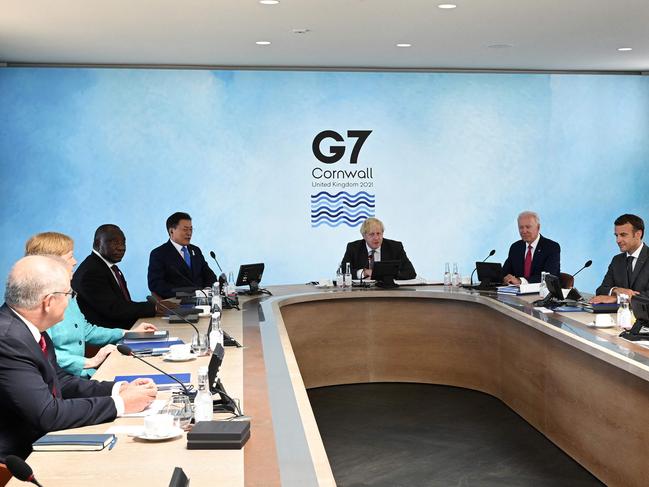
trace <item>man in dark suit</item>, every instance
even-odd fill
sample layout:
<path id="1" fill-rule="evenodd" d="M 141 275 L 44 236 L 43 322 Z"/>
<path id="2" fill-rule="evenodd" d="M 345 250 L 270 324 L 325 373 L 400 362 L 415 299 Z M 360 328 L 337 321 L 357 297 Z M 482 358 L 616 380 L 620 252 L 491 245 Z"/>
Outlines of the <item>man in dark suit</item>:
<path id="1" fill-rule="evenodd" d="M 17 262 L 11 270 L 6 284 L 5 303 L 0 309 L 0 464 L 9 454 L 25 458 L 30 454 L 32 443 L 48 432 L 111 421 L 121 414 L 141 411 L 155 399 L 157 388 L 150 379 L 139 379 L 131 383 L 98 382 L 71 375 L 58 366 L 53 343 L 45 331 L 62 319 L 70 296 L 75 293 L 70 287 L 70 273 L 63 259 L 47 256 L 28 256 Z"/>
<path id="2" fill-rule="evenodd" d="M 148 302 L 136 302 L 132 301 L 125 278 L 116 264 L 122 260 L 126 250 L 125 236 L 118 226 L 109 224 L 99 226 L 95 233 L 92 252 L 79 266 L 73 276 L 72 286 L 78 294 L 78 303 L 80 308 L 89 322 L 104 327 L 130 329 L 139 318 L 156 316 L 156 306 Z"/>
<path id="3" fill-rule="evenodd" d="M 647 260 L 649 256 L 649 249 L 642 241 L 644 233 L 644 222 L 640 217 L 630 214 L 623 214 L 614 221 L 614 230 L 616 241 L 621 253 L 613 257 L 602 283 L 596 290 L 596 296 L 591 299 L 591 303 L 613 303 L 617 301 L 617 295 L 624 294 L 630 298 L 639 294 L 649 297 L 649 264 Z"/>
<path id="4" fill-rule="evenodd" d="M 207 263 L 199 247 L 190 244 L 193 230 L 191 218 L 189 214 L 182 212 L 176 212 L 167 219 L 166 226 L 170 238 L 167 242 L 151 251 L 148 270 L 148 285 L 151 292 L 162 298 L 176 297 L 174 289 L 192 287 L 199 289 L 210 286 L 218 279 Z"/>
<path id="5" fill-rule="evenodd" d="M 375 218 L 368 218 L 362 224 L 360 230 L 363 239 L 348 243 L 341 264 L 344 272 L 346 263 L 350 263 L 352 274 L 355 278 L 366 278 L 371 279 L 374 262 L 396 260 L 401 261 L 397 278 L 403 280 L 416 278 L 416 271 L 408 258 L 401 242 L 383 238 L 384 226 L 382 222 Z"/>
<path id="6" fill-rule="evenodd" d="M 521 240 L 514 243 L 510 246 L 508 257 L 503 265 L 504 283 L 516 285 L 541 282 L 541 272 L 545 271 L 558 277 L 560 273 L 560 248 L 559 244 L 540 235 L 540 220 L 536 213 L 529 211 L 524 211 L 518 217 L 518 227 Z"/>

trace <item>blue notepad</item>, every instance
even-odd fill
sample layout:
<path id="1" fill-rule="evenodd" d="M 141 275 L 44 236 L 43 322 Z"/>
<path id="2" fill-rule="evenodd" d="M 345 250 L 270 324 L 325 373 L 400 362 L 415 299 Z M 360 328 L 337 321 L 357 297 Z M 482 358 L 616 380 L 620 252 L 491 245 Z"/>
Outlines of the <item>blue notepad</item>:
<path id="1" fill-rule="evenodd" d="M 42 437 L 33 444 L 33 451 L 76 451 L 101 450 L 115 442 L 116 438 L 114 434 L 49 434 Z"/>
<path id="2" fill-rule="evenodd" d="M 143 375 L 130 375 L 116 376 L 113 381 L 125 381 L 130 382 L 139 378 L 150 378 L 155 382 L 159 390 L 165 390 L 176 387 L 180 387 L 179 384 L 170 378 L 162 374 L 157 374 Z M 191 373 L 177 373 L 175 374 L 170 374 L 181 382 L 186 386 L 190 385 L 191 381 Z"/>
<path id="3" fill-rule="evenodd" d="M 132 351 L 137 352 L 144 350 L 154 349 L 158 351 L 168 351 L 171 345 L 182 344 L 186 343 L 181 340 L 167 340 L 165 341 L 140 341 L 134 342 L 128 341 L 124 341 L 125 344 L 128 344 Z"/>

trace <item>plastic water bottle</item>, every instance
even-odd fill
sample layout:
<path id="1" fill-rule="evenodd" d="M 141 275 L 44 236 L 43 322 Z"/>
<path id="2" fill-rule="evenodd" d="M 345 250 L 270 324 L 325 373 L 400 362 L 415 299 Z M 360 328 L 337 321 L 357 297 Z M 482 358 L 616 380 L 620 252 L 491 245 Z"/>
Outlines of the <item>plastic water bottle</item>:
<path id="1" fill-rule="evenodd" d="M 461 279 L 458 268 L 458 264 L 454 262 L 453 267 L 453 272 L 451 278 L 451 283 L 453 287 L 457 287 L 461 284 Z"/>
<path id="2" fill-rule="evenodd" d="M 346 288 L 351 288 L 352 286 L 352 280 L 351 267 L 349 262 L 348 261 L 345 265 L 344 284 Z"/>
<path id="3" fill-rule="evenodd" d="M 218 280 L 213 283 L 212 288 L 212 294 L 211 311 L 213 312 L 217 310 L 220 311 L 222 308 L 221 296 L 219 282 Z"/>
<path id="4" fill-rule="evenodd" d="M 194 404 L 195 412 L 194 411 L 195 422 L 206 421 L 211 421 L 213 418 L 213 402 L 211 394 L 209 391 L 208 378 L 208 366 L 203 366 L 198 369 L 198 392 L 194 400 Z"/>
<path id="5" fill-rule="evenodd" d="M 447 288 L 451 286 L 451 280 L 450 265 L 447 261 L 445 264 L 444 279 L 444 287 Z"/>
<path id="6" fill-rule="evenodd" d="M 220 310 L 212 312 L 210 326 L 210 333 L 208 337 L 209 343 L 209 348 L 213 351 L 218 343 L 223 347 L 224 341 L 224 335 L 223 330 L 221 326 L 221 314 Z"/>
<path id="7" fill-rule="evenodd" d="M 632 325 L 632 318 L 631 311 L 629 305 L 629 297 L 625 294 L 618 294 L 618 303 L 619 305 L 617 313 L 617 327 L 621 329 L 626 330 L 631 329 Z"/>
<path id="8" fill-rule="evenodd" d="M 336 285 L 339 287 L 344 287 L 344 278 L 343 273 L 342 266 L 339 266 L 336 270 Z"/>
<path id="9" fill-rule="evenodd" d="M 543 270 L 541 273 L 541 278 L 539 290 L 539 294 L 541 299 L 544 299 L 549 293 L 549 291 L 546 284 L 545 279 L 547 273 Z"/>

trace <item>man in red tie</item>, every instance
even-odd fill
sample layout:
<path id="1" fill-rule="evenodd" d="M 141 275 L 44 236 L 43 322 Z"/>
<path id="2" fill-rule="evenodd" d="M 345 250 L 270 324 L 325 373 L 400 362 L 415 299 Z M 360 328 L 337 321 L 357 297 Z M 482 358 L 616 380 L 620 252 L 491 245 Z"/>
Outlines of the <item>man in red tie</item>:
<path id="1" fill-rule="evenodd" d="M 126 252 L 126 237 L 118 225 L 106 224 L 98 227 L 95 233 L 92 252 L 79 266 L 72 279 L 72 287 L 78 294 L 78 304 L 88 321 L 104 327 L 130 329 L 139 318 L 156 316 L 156 310 L 162 314 L 162 310 L 157 310 L 154 304 L 147 302 L 137 302 L 132 300 L 125 278 L 118 266 Z"/>
<path id="2" fill-rule="evenodd" d="M 65 262 L 57 256 L 28 256 L 18 261 L 12 269 L 7 280 L 4 305 L 0 308 L 0 412 L 0 464 L 10 454 L 26 458 L 34 441 L 49 432 L 111 421 L 125 413 L 140 412 L 156 398 L 157 388 L 150 379 L 138 379 L 130 383 L 97 382 L 69 374 L 58 366 L 53 343 L 45 331 L 62 319 L 69 299 L 75 292 L 70 288 L 69 269 Z"/>
<path id="3" fill-rule="evenodd" d="M 524 211 L 518 217 L 518 228 L 521 239 L 511 245 L 507 259 L 503 265 L 504 283 L 516 285 L 540 282 L 541 272 L 547 272 L 559 277 L 560 269 L 560 247 L 558 243 L 544 237 L 540 233 L 540 220 L 537 214 L 531 211 Z"/>

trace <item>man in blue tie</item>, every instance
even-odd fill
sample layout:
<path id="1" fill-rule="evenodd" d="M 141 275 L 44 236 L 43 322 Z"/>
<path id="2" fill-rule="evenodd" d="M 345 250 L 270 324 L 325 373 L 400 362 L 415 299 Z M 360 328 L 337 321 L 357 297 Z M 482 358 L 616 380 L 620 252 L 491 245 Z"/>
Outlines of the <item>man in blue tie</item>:
<path id="1" fill-rule="evenodd" d="M 162 298 L 168 298 L 175 297 L 175 289 L 192 287 L 199 289 L 210 286 L 218 279 L 205 260 L 200 248 L 190 243 L 193 230 L 191 216 L 183 212 L 176 212 L 167 219 L 166 226 L 169 237 L 169 241 L 154 249 L 150 255 L 148 271 L 148 286 L 152 293 Z"/>

